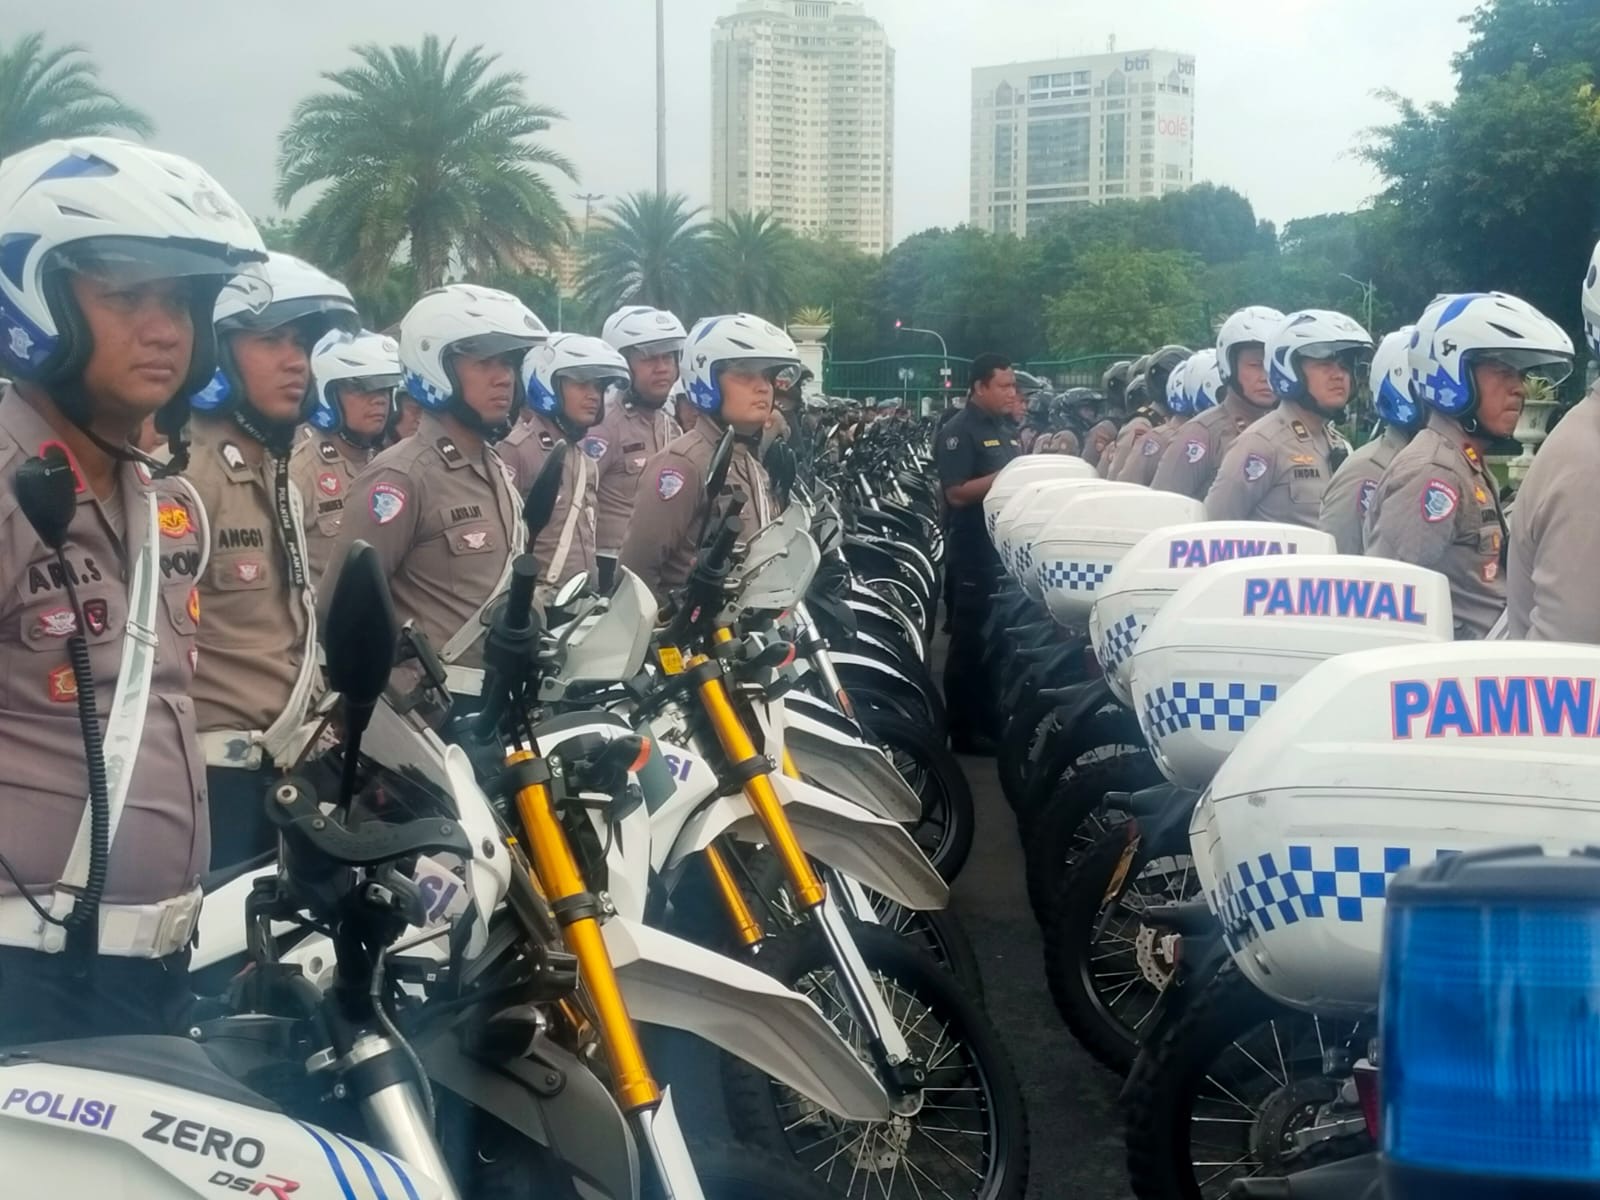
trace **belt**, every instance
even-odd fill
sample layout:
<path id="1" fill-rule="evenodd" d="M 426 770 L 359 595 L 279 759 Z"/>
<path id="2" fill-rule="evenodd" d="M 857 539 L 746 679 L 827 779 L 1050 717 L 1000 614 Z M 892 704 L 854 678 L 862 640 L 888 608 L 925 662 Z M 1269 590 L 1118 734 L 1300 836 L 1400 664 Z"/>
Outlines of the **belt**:
<path id="1" fill-rule="evenodd" d="M 203 897 L 202 889 L 197 888 L 179 897 L 144 905 L 101 904 L 99 910 L 99 953 L 105 956 L 154 959 L 167 957 L 189 944 L 196 930 Z M 47 924 L 23 895 L 0 896 L 0 945 L 58 954 L 66 945 L 66 931 L 59 926 Z M 56 907 L 53 915 L 63 918 L 70 905 Z"/>

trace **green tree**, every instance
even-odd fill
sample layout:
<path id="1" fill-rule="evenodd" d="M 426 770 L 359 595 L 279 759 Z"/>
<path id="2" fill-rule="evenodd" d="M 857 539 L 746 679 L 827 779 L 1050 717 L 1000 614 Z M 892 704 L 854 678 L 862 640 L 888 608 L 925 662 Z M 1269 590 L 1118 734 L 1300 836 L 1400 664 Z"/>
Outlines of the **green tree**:
<path id="1" fill-rule="evenodd" d="M 1211 318 L 1201 287 L 1201 263 L 1194 256 L 1171 250 L 1145 250 L 1106 246 L 1080 255 L 1077 274 L 1067 288 L 1047 303 L 1047 316 L 1051 348 L 1062 358 L 1121 348 L 1154 347 L 1169 343 L 1200 345 L 1211 337 Z"/>
<path id="2" fill-rule="evenodd" d="M 288 252 L 295 252 L 297 246 L 301 222 L 293 218 L 285 217 L 258 217 L 252 219 L 268 250 Z"/>
<path id="3" fill-rule="evenodd" d="M 576 180 L 576 170 L 564 156 L 532 139 L 562 114 L 526 99 L 521 72 L 490 72 L 498 58 L 475 46 L 458 55 L 454 45 L 429 34 L 418 47 L 364 45 L 353 47 L 360 64 L 322 75 L 334 88 L 301 100 L 280 139 L 278 202 L 285 205 L 308 187 L 327 185 L 302 220 L 298 241 L 302 251 L 357 286 L 378 286 L 403 246 L 420 288 L 443 283 L 453 263 L 470 273 L 517 268 L 533 254 L 563 241 L 570 231 L 565 213 L 543 171 L 551 170 Z"/>
<path id="4" fill-rule="evenodd" d="M 639 191 L 611 204 L 602 224 L 591 231 L 585 251 L 582 298 L 595 313 L 605 314 L 624 304 L 635 303 L 670 309 L 686 321 L 700 311 L 704 296 L 707 227 L 700 219 L 701 208 L 692 208 L 682 194 Z"/>
<path id="5" fill-rule="evenodd" d="M 723 311 L 744 311 L 761 315 L 782 326 L 791 315 L 794 275 L 801 251 L 800 241 L 791 229 L 767 211 L 752 213 L 731 213 L 727 219 L 712 221 L 707 238 L 708 299 Z"/>
<path id="6" fill-rule="evenodd" d="M 146 116 L 100 86 L 97 69 L 82 46 L 73 44 L 47 49 L 42 33 L 29 33 L 21 36 L 8 47 L 0 43 L 0 160 L 17 151 L 53 138 L 106 134 L 122 130 L 147 137 L 154 129 Z"/>
<path id="7" fill-rule="evenodd" d="M 1580 63 L 1600 68 L 1600 17 L 1593 0 L 1490 0 L 1462 20 L 1472 30 L 1469 44 L 1452 60 L 1464 89 L 1477 81 L 1507 74 L 1515 65 L 1522 64 L 1535 74 L 1554 67 Z"/>

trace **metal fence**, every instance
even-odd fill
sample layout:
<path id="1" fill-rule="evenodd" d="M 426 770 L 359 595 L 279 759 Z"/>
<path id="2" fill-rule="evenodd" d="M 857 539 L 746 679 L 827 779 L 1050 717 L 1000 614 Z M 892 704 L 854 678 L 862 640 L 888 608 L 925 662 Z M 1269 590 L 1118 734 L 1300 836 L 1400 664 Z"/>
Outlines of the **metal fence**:
<path id="1" fill-rule="evenodd" d="M 928 399 L 934 407 L 943 407 L 943 396 L 964 394 L 969 387 L 971 359 L 956 356 L 946 357 L 936 354 L 905 354 L 865 360 L 826 360 L 824 367 L 823 390 L 830 395 L 856 399 L 897 397 L 905 401 Z M 1048 360 L 1017 363 L 1019 367 L 1051 381 L 1054 387 L 1097 386 L 1106 368 L 1117 360 L 1138 358 L 1134 353 L 1106 353 L 1061 360 Z"/>

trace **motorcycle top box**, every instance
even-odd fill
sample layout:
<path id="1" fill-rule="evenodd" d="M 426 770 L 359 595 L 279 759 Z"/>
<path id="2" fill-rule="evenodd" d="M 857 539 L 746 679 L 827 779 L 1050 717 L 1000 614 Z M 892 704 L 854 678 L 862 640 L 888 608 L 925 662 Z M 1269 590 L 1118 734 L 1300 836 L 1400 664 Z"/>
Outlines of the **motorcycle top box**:
<path id="1" fill-rule="evenodd" d="M 1094 468 L 1080 457 L 1057 455 L 1022 456 L 1014 459 L 999 471 L 983 502 L 986 529 L 991 539 L 995 540 L 998 518 L 1007 503 L 1026 483 L 1054 479 L 1076 479 L 1095 480 L 1099 478 Z"/>
<path id="2" fill-rule="evenodd" d="M 1244 737 L 1192 815 L 1191 840 L 1196 872 L 1241 970 L 1257 987 L 1288 1005 L 1324 1012 L 1372 1011 L 1378 1004 L 1386 887 L 1396 871 L 1457 852 L 1497 846 L 1539 844 L 1550 854 L 1600 842 L 1600 648 L 1570 644 L 1477 642 L 1397 647 L 1341 656 L 1314 668 Z"/>
<path id="3" fill-rule="evenodd" d="M 1031 481 L 1016 492 L 1001 513 L 996 527 L 995 544 L 1002 563 L 1012 576 L 1023 582 L 1032 572 L 1033 540 L 1057 510 L 1067 495 L 1085 489 L 1124 489 L 1134 486 L 1095 479 L 1047 479 Z"/>
<path id="4" fill-rule="evenodd" d="M 1316 663 L 1339 654 L 1382 646 L 1449 641 L 1454 628 L 1448 581 L 1435 571 L 1387 559 L 1336 555 L 1292 555 L 1227 561 L 1203 568 L 1164 604 L 1140 639 L 1132 657 L 1130 676 L 1135 711 L 1158 766 L 1174 784 L 1197 791 L 1205 788 L 1247 730 Z"/>
<path id="5" fill-rule="evenodd" d="M 1171 596 L 1201 569 L 1215 562 L 1280 554 L 1334 554 L 1337 545 L 1330 534 L 1296 525 L 1251 521 L 1197 522 L 1153 529 L 1125 553 L 1096 593 L 1089 624 L 1091 642 L 1111 690 L 1124 704 L 1132 704 L 1128 670 L 1135 646 L 1154 616 Z"/>
<path id="6" fill-rule="evenodd" d="M 1084 627 L 1097 594 L 1119 560 L 1154 528 L 1204 519 L 1203 503 L 1176 493 L 1153 491 L 1138 485 L 1119 485 L 1116 492 L 1077 493 L 1064 502 L 1033 540 L 1034 580 L 1029 589 L 1038 588 L 1055 622 L 1072 629 Z"/>

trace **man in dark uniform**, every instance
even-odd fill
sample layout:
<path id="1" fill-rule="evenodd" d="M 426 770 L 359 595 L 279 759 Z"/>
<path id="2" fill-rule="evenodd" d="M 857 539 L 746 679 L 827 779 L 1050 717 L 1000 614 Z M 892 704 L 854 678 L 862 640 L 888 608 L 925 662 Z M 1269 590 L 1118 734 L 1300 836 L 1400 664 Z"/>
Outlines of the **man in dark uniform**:
<path id="1" fill-rule="evenodd" d="M 952 746 L 961 753 L 992 753 L 998 731 L 994 725 L 994 706 L 984 694 L 982 631 L 990 596 L 1002 568 L 984 526 L 982 504 L 999 470 L 1021 452 L 1015 428 L 1007 416 L 1017 403 L 1015 375 L 1008 361 L 998 354 L 980 354 L 972 364 L 971 395 L 965 407 L 939 431 L 936 458 L 946 505 L 947 569 L 950 573 L 951 638 L 944 679 Z"/>

